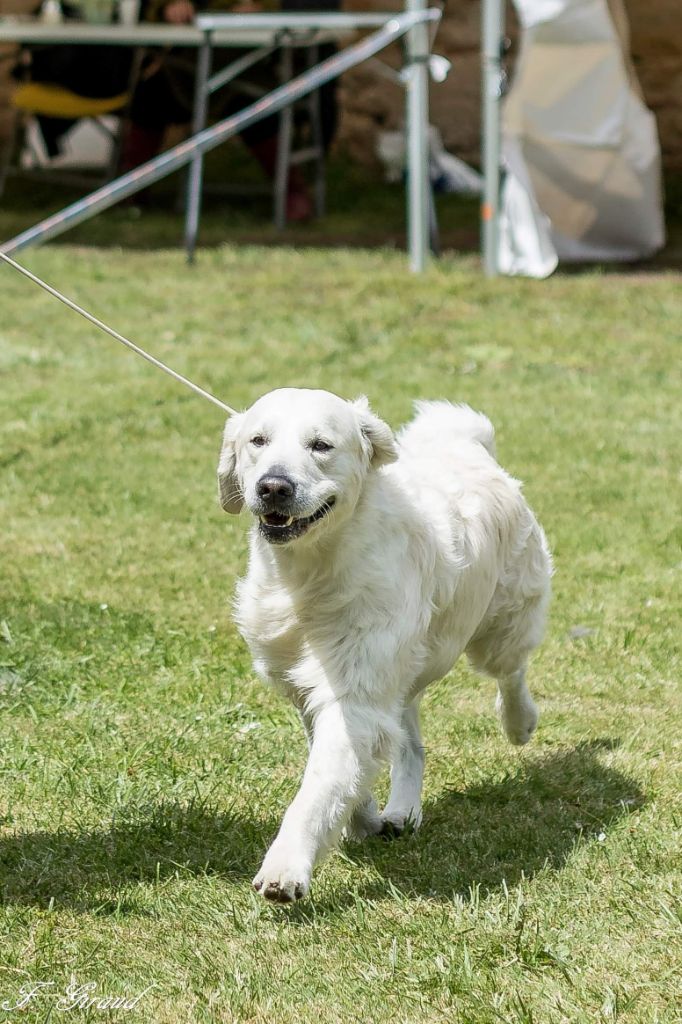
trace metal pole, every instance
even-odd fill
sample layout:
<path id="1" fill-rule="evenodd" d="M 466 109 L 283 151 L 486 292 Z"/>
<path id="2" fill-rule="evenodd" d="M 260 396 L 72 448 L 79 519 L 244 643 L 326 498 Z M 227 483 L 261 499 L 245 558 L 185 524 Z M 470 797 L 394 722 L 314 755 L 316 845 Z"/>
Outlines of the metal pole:
<path id="1" fill-rule="evenodd" d="M 482 79 L 483 113 L 482 136 L 484 187 L 481 211 L 481 222 L 484 268 L 486 276 L 493 277 L 498 275 L 499 196 L 500 184 L 500 105 L 502 74 L 501 59 L 504 29 L 504 18 L 502 0 L 482 0 Z"/>
<path id="2" fill-rule="evenodd" d="M 429 34 L 426 22 L 416 22 L 407 34 L 408 61 L 406 90 L 407 168 L 407 189 L 408 245 L 412 272 L 420 273 L 425 269 L 429 252 L 429 194 L 428 139 Z M 406 10 L 412 13 L 424 11 L 426 7 L 426 0 L 407 0 Z"/>
<path id="3" fill-rule="evenodd" d="M 203 152 L 198 148 L 191 159 L 187 183 L 185 230 L 185 249 L 188 263 L 193 264 L 197 240 L 203 182 Z M 208 101 L 208 79 L 210 74 L 211 56 L 211 32 L 205 32 L 197 60 L 192 130 L 193 136 L 197 136 L 205 126 Z"/>
<path id="4" fill-rule="evenodd" d="M 211 75 L 206 84 L 207 92 L 211 95 L 241 75 L 255 64 L 267 58 L 278 48 L 274 45 L 267 45 L 246 54 L 229 64 L 220 71 Z"/>

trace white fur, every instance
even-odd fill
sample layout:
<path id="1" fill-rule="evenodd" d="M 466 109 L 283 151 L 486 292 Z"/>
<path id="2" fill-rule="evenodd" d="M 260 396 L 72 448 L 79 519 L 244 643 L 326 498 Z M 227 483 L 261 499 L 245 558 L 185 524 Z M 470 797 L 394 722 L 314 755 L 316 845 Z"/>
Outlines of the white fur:
<path id="1" fill-rule="evenodd" d="M 486 416 L 446 402 L 417 402 L 416 417 L 395 439 L 389 428 L 370 411 L 364 398 L 352 404 L 326 392 L 284 388 L 262 397 L 251 409 L 228 420 L 219 467 L 221 502 L 228 511 L 237 512 L 243 504 L 258 512 L 256 484 L 273 466 L 296 482 L 296 517 L 309 516 L 333 498 L 333 509 L 298 539 L 271 545 L 255 524 L 251 534 L 248 572 L 237 588 L 236 617 L 259 674 L 294 701 L 307 732 L 311 752 L 301 785 L 253 883 L 266 898 L 287 902 L 307 894 L 314 865 L 334 846 L 342 830 L 354 837 L 420 824 L 424 755 L 419 732 L 419 701 L 425 686 L 446 674 L 464 651 L 476 668 L 498 679 L 498 710 L 507 736 L 515 744 L 527 743 L 536 727 L 537 711 L 525 683 L 526 658 L 542 637 L 550 588 L 551 560 L 544 534 L 523 498 L 520 487 L 494 460 L 494 430 Z M 382 760 L 391 760 L 391 794 L 381 815 L 371 793 Z M 334 450 L 318 453 L 310 447 L 315 438 L 324 438 Z"/>

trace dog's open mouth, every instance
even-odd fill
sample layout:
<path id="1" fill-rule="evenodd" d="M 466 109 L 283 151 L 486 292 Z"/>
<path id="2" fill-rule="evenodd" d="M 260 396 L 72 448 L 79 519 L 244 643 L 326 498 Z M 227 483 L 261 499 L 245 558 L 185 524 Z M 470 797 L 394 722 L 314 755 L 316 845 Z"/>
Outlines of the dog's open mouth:
<path id="1" fill-rule="evenodd" d="M 325 517 L 331 510 L 335 502 L 335 498 L 331 497 L 312 515 L 305 517 L 297 518 L 277 512 L 271 512 L 259 516 L 259 526 L 261 534 L 269 541 L 273 543 L 283 543 L 303 535 L 312 525 Z"/>

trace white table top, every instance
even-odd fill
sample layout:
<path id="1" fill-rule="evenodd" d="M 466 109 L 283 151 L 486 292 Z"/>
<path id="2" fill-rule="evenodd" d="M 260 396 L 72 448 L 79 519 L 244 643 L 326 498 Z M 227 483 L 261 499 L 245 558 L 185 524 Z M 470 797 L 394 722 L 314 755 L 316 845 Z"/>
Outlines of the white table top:
<path id="1" fill-rule="evenodd" d="M 347 12 L 316 11 L 298 12 L 266 12 L 246 14 L 233 14 L 222 12 L 199 12 L 195 20 L 197 25 L 203 29 L 220 29 L 225 27 L 246 30 L 253 28 L 267 28 L 305 31 L 316 30 L 353 31 L 361 28 L 380 27 L 406 11 L 400 10 L 395 12 L 387 11 Z"/>
<path id="2" fill-rule="evenodd" d="M 206 36 L 198 24 L 178 26 L 143 22 L 133 26 L 126 26 L 116 23 L 101 25 L 70 21 L 55 25 L 48 25 L 36 19 L 4 16 L 0 20 L 0 43 L 108 44 L 133 46 L 198 47 Z M 335 42 L 348 35 L 349 29 L 320 27 L 320 15 L 312 12 L 308 22 L 305 15 L 229 15 L 221 17 L 221 27 L 211 31 L 211 42 L 215 47 L 237 46 L 242 47 L 269 45 L 285 29 L 288 41 L 295 45 L 304 45 L 311 42 Z M 262 27 L 257 20 L 262 18 L 268 20 Z M 290 20 L 296 18 L 295 26 Z"/>

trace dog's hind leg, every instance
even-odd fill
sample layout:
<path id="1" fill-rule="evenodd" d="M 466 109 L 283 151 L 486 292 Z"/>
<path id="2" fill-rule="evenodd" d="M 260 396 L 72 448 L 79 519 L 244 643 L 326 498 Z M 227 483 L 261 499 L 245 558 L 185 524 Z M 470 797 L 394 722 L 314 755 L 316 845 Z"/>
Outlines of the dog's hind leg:
<path id="1" fill-rule="evenodd" d="M 530 740 L 536 728 L 539 716 L 538 710 L 526 684 L 526 667 L 527 651 L 519 651 L 512 655 L 507 649 L 501 657 L 498 648 L 504 644 L 496 641 L 495 632 L 491 631 L 470 644 L 466 652 L 471 663 L 474 668 L 496 678 L 498 689 L 496 707 L 505 735 L 513 745 L 524 745 Z"/>
<path id="2" fill-rule="evenodd" d="M 473 667 L 496 679 L 498 690 L 496 705 L 504 733 L 513 745 L 525 745 L 535 732 L 539 716 L 538 710 L 526 684 L 526 666 L 528 654 L 537 641 L 531 631 L 521 632 L 511 616 L 502 618 L 468 645 L 466 652 Z"/>
<path id="3" fill-rule="evenodd" d="M 382 834 L 388 837 L 399 834 L 407 827 L 418 828 L 422 819 L 421 796 L 425 756 L 421 738 L 419 719 L 419 700 L 413 700 L 404 709 L 401 720 L 402 732 L 402 740 L 395 753 L 391 768 L 391 789 L 388 803 L 381 815 L 382 823 Z"/>
<path id="4" fill-rule="evenodd" d="M 496 706 L 505 734 L 513 745 L 524 745 L 530 740 L 536 728 L 539 717 L 537 707 L 525 683 L 525 666 L 508 676 L 497 677 L 498 692 Z"/>
<path id="5" fill-rule="evenodd" d="M 524 581 L 525 594 L 519 596 L 514 586 L 499 587 L 491 605 L 488 617 L 467 647 L 466 653 L 473 667 L 495 678 L 498 688 L 496 706 L 505 735 L 513 745 L 523 745 L 529 741 L 535 731 L 539 716 L 538 710 L 526 684 L 526 666 L 529 655 L 540 641 L 544 630 L 547 605 L 549 600 L 551 563 L 541 535 L 543 543 L 536 546 L 532 575 L 527 571 Z"/>

